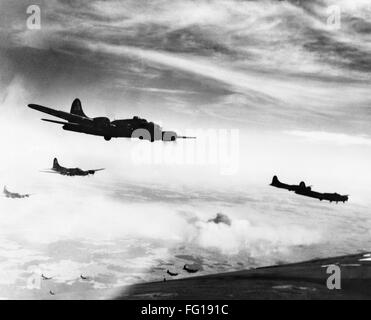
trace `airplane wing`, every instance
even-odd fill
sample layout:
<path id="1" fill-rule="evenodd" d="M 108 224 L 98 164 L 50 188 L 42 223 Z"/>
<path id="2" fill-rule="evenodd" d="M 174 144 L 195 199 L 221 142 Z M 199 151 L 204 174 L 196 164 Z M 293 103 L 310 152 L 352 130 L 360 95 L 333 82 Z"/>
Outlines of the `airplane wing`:
<path id="1" fill-rule="evenodd" d="M 90 125 L 94 122 L 93 121 L 92 119 L 88 118 L 62 111 L 53 109 L 43 106 L 35 104 L 29 104 L 28 107 L 35 110 L 66 120 L 66 121 L 78 124 L 86 124 Z M 54 121 L 45 119 L 44 121 L 47 121 L 52 122 Z M 60 123 L 63 124 L 65 123 Z"/>

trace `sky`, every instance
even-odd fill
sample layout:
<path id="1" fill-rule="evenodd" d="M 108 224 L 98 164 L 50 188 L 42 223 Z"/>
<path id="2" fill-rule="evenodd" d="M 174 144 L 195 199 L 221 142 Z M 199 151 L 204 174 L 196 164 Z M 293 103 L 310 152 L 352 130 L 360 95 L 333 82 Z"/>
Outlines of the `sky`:
<path id="1" fill-rule="evenodd" d="M 243 163 L 258 152 L 258 159 L 276 157 L 275 152 L 258 147 L 263 144 L 272 149 L 272 137 L 279 139 L 284 148 L 280 152 L 314 169 L 309 178 L 315 178 L 319 167 L 310 164 L 313 159 L 312 153 L 323 153 L 323 149 L 334 148 L 323 160 L 323 168 L 328 171 L 327 160 L 340 166 L 352 164 L 359 176 L 365 165 L 344 155 L 352 148 L 357 149 L 357 158 L 369 157 L 370 133 L 368 124 L 370 120 L 368 87 L 370 62 L 367 57 L 369 51 L 368 34 L 370 9 L 366 1 L 313 1 L 309 4 L 305 2 L 275 1 L 159 1 L 155 3 L 148 1 L 40 1 L 41 19 L 41 30 L 28 30 L 26 23 L 28 2 L 1 1 L 1 9 L 8 14 L 1 19 L 1 66 L 2 109 L 38 131 L 47 128 L 49 137 L 52 131 L 45 124 L 33 125 L 38 115 L 23 107 L 30 102 L 68 110 L 73 99 L 79 96 L 88 115 L 115 118 L 126 118 L 136 114 L 161 123 L 165 129 L 183 130 L 212 129 L 239 130 L 239 154 Z M 328 8 L 335 4 L 341 9 L 341 29 L 331 29 L 328 25 Z M 268 170 L 284 169 L 282 162 Z M 73 135 L 78 144 L 87 138 Z M 296 148 L 304 145 L 307 151 L 294 152 Z"/>
<path id="2" fill-rule="evenodd" d="M 0 30 L 0 181 L 12 191 L 33 193 L 28 206 L 0 199 L 0 212 L 8 216 L 0 224 L 7 240 L 45 253 L 45 246 L 77 238 L 102 241 L 144 237 L 166 242 L 190 243 L 205 250 L 216 248 L 224 254 L 237 252 L 251 262 L 252 257 L 261 263 L 275 263 L 272 252 L 289 260 L 314 257 L 323 254 L 351 252 L 368 246 L 370 222 L 367 213 L 370 202 L 371 116 L 369 87 L 371 81 L 370 36 L 371 6 L 368 1 L 334 0 L 301 1 L 183 0 L 70 1 L 52 0 L 35 2 L 2 0 L 0 4 Z M 170 144 L 119 139 L 106 142 L 101 138 L 63 131 L 58 125 L 41 122 L 42 115 L 26 107 L 31 102 L 67 111 L 77 96 L 82 102 L 84 112 L 91 117 L 106 116 L 112 119 L 130 118 L 136 115 L 161 124 L 164 129 L 197 136 L 197 140 L 185 140 Z M 295 184 L 303 180 L 319 192 L 335 192 L 351 195 L 349 204 L 336 207 L 271 189 L 268 185 L 275 173 L 282 181 Z M 74 180 L 42 175 L 39 171 L 51 167 L 54 156 L 64 166 L 107 169 L 90 180 Z M 27 28 L 27 7 L 36 4 L 41 10 L 41 29 Z M 208 223 L 219 212 L 225 213 L 233 223 L 229 225 Z M 292 247 L 307 246 L 307 255 L 301 256 Z M 152 249 L 169 248 L 149 242 Z M 319 249 L 326 242 L 331 242 L 330 249 Z M 340 10 L 340 20 L 331 18 Z"/>

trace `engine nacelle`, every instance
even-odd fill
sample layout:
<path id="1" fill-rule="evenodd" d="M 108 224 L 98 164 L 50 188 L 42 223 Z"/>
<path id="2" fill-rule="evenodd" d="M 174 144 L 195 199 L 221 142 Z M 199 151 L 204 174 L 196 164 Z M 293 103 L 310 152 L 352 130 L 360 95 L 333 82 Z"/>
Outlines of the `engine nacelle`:
<path id="1" fill-rule="evenodd" d="M 177 137 L 178 137 L 176 132 L 170 131 L 163 131 L 162 134 L 162 140 L 165 141 L 176 141 Z"/>
<path id="2" fill-rule="evenodd" d="M 110 119 L 109 119 L 105 117 L 98 117 L 93 119 L 94 125 L 101 128 L 109 127 L 111 123 Z"/>

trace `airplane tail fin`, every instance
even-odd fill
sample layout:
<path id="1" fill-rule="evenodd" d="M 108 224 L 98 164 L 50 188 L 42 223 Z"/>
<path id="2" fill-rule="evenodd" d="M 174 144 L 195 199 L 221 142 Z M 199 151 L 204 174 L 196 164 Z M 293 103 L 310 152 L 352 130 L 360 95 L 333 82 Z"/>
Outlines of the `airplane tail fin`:
<path id="1" fill-rule="evenodd" d="M 53 165 L 53 169 L 58 169 L 60 166 L 58 162 L 57 158 L 54 158 Z"/>
<path id="2" fill-rule="evenodd" d="M 81 102 L 78 98 L 74 100 L 71 107 L 71 112 L 69 113 L 83 117 L 88 118 L 84 112 L 82 108 Z"/>
<path id="3" fill-rule="evenodd" d="M 301 181 L 299 185 L 301 188 L 306 188 L 306 185 L 304 181 Z"/>
<path id="4" fill-rule="evenodd" d="M 281 182 L 279 181 L 277 176 L 275 175 L 272 180 L 272 181 L 271 185 L 275 185 Z"/>

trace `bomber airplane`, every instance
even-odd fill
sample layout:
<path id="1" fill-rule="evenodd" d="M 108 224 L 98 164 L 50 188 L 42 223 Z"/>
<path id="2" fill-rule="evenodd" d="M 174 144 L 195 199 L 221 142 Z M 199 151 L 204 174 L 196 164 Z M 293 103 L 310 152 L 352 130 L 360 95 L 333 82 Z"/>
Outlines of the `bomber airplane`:
<path id="1" fill-rule="evenodd" d="M 72 104 L 70 113 L 35 104 L 30 104 L 27 106 L 33 109 L 65 120 L 66 122 L 48 119 L 40 119 L 42 120 L 63 125 L 64 130 L 77 132 L 91 135 L 102 136 L 107 141 L 111 140 L 111 138 L 117 138 L 121 137 L 126 138 L 137 138 L 143 140 L 148 140 L 152 142 L 159 140 L 166 141 L 174 141 L 177 139 L 183 139 L 196 138 L 194 137 L 178 136 L 176 132 L 170 131 L 162 131 L 162 128 L 157 124 L 135 116 L 131 119 L 126 119 L 110 121 L 110 119 L 103 117 L 92 118 L 87 116 L 82 109 L 81 101 L 79 99 L 75 99 Z"/>
<path id="2" fill-rule="evenodd" d="M 325 200 L 331 202 L 337 202 L 335 203 L 341 202 L 345 203 L 349 199 L 349 195 L 341 195 L 337 193 L 323 193 L 317 192 L 312 190 L 311 186 L 306 186 L 305 182 L 301 181 L 299 185 L 291 185 L 280 182 L 277 176 L 274 176 L 270 185 L 277 188 L 280 188 L 295 192 L 296 194 L 308 197 L 319 199 L 320 201 Z"/>
<path id="3" fill-rule="evenodd" d="M 23 195 L 18 193 L 14 193 L 7 190 L 6 186 L 4 186 L 3 192 L 5 197 L 9 198 L 18 199 L 29 198 L 30 196 L 30 194 L 25 194 Z"/>
<path id="4" fill-rule="evenodd" d="M 93 175 L 96 173 L 95 172 L 104 170 L 103 168 L 99 169 L 87 170 L 86 171 L 79 168 L 68 168 L 61 166 L 58 162 L 57 158 L 54 158 L 53 165 L 53 167 L 49 170 L 45 170 L 41 172 L 48 173 L 55 173 L 68 176 L 82 176 Z"/>

